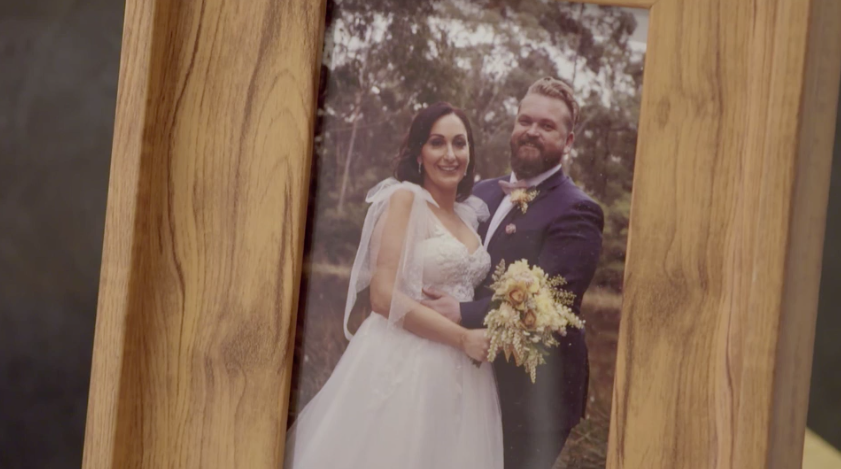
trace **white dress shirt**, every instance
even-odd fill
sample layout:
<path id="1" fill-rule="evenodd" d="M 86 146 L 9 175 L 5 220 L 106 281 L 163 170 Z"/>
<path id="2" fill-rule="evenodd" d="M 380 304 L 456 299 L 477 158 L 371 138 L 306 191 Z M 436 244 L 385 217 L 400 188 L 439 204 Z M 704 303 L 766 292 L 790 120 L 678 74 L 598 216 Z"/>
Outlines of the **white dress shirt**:
<path id="1" fill-rule="evenodd" d="M 504 198 L 495 212 L 492 219 L 485 237 L 484 244 L 487 247 L 495 232 L 499 227 L 502 221 L 507 215 L 513 207 L 511 200 L 509 195 Z M 561 170 L 561 164 L 558 165 L 547 171 L 529 179 L 523 180 L 531 187 L 535 187 L 549 178 Z M 513 172 L 510 176 L 510 182 L 515 184 L 518 180 Z"/>

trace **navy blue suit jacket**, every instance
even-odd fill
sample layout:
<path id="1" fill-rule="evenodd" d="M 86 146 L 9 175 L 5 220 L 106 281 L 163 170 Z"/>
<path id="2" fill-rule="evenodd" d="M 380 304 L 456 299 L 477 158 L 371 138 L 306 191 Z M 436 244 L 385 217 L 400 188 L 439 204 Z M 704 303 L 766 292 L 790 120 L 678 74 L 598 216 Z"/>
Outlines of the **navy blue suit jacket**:
<path id="1" fill-rule="evenodd" d="M 560 171 L 536 187 L 539 193 L 524 214 L 515 205 L 502 221 L 486 247 L 492 259 L 492 272 L 503 258 L 507 265 L 524 258 L 531 265 L 538 265 L 550 276 L 561 275 L 569 282 L 564 288 L 576 294 L 572 310 L 579 315 L 581 301 L 594 275 L 601 251 L 604 216 L 600 206 L 575 185 L 569 177 Z M 525 369 L 506 362 L 503 355 L 494 362 L 505 431 L 550 431 L 570 429 L 578 423 L 585 411 L 588 388 L 589 366 L 587 349 L 583 330 L 570 328 L 566 337 L 557 336 L 561 345 L 551 349 L 545 364 L 538 367 L 536 384 L 532 384 Z M 474 301 L 461 304 L 462 324 L 469 328 L 482 328 L 492 295 L 490 274 L 476 290 Z M 472 192 L 487 203 L 492 217 L 479 226 L 479 234 L 484 238 L 494 213 L 505 196 L 498 181 L 509 176 L 479 182 Z M 512 223 L 517 229 L 509 234 L 505 227 Z"/>

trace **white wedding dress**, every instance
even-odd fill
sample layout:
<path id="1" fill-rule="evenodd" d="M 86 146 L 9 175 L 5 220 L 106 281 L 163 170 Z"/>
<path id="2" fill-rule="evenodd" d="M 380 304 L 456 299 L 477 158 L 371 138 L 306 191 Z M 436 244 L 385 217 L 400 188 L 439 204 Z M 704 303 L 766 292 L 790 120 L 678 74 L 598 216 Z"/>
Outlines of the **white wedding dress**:
<path id="1" fill-rule="evenodd" d="M 315 469 L 338 468 L 357 469 L 500 469 L 504 466 L 500 409 L 492 367 L 485 362 L 478 369 L 461 350 L 422 338 L 389 323 L 389 319 L 373 312 L 362 324 L 325 385 L 300 413 L 287 438 L 285 469 Z M 461 302 L 472 300 L 475 286 L 484 279 L 490 268 L 490 257 L 483 246 L 472 252 L 446 229 L 423 202 L 426 235 L 416 243 L 418 260 L 422 265 L 422 285 L 446 292 Z M 463 216 L 466 222 L 475 229 L 476 217 Z M 459 214 L 468 213 L 463 205 Z"/>

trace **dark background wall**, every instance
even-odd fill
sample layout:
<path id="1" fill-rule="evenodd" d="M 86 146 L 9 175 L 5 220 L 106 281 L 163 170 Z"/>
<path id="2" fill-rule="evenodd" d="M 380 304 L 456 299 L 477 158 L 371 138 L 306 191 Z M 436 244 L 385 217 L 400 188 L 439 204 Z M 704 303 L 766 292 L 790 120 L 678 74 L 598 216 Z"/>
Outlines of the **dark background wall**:
<path id="1" fill-rule="evenodd" d="M 823 262 L 810 393 L 810 402 L 807 423 L 810 428 L 837 448 L 841 449 L 841 114 L 836 121 L 835 146 L 833 156 L 830 191 L 827 214 Z M 839 109 L 841 109 L 841 99 L 839 99 Z"/>
<path id="2" fill-rule="evenodd" d="M 80 465 L 94 323 L 118 69 L 124 0 L 0 0 L 0 469 L 37 468 L 76 468 Z M 841 244 L 829 242 L 841 238 L 841 147 L 836 146 L 828 225 L 809 419 L 809 426 L 837 447 L 841 447 L 841 326 Z"/>
<path id="3" fill-rule="evenodd" d="M 0 469 L 37 468 L 80 468 L 108 176 L 124 3 L 120 0 L 0 0 Z"/>

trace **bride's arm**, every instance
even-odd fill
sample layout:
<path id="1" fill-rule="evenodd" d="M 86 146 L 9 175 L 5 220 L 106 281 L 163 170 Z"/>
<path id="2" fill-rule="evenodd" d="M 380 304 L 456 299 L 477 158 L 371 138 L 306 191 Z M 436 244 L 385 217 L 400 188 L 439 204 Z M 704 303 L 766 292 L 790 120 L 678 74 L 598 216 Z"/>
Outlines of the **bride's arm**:
<path id="1" fill-rule="evenodd" d="M 396 305 L 403 311 L 407 311 L 402 319 L 404 329 L 422 337 L 461 349 L 473 358 L 484 360 L 487 355 L 487 342 L 482 331 L 471 331 L 447 319 L 438 313 L 403 294 L 396 286 L 398 271 L 406 239 L 409 220 L 412 210 L 415 194 L 407 190 L 398 190 L 391 196 L 387 212 L 383 217 L 382 234 L 376 263 L 370 286 L 370 298 L 373 311 L 388 318 L 392 308 Z"/>

